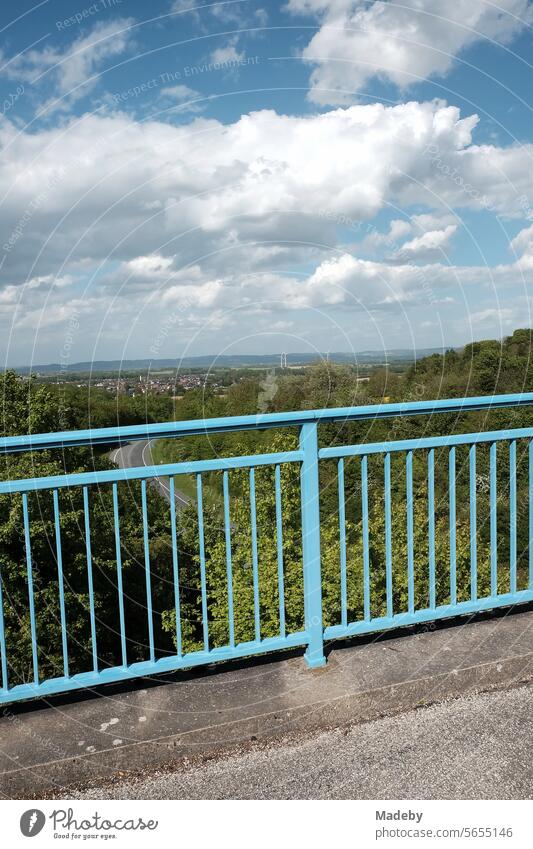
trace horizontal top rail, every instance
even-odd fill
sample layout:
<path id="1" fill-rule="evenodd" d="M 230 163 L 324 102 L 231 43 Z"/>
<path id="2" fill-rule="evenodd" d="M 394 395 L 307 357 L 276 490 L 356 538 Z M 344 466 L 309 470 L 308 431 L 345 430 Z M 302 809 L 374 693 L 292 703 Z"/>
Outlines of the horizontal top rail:
<path id="1" fill-rule="evenodd" d="M 417 450 L 468 445 L 525 439 L 531 439 L 533 435 L 533 427 L 528 428 L 508 429 L 477 433 L 415 438 L 407 440 L 391 441 L 343 446 L 335 446 L 319 449 L 319 459 L 338 459 L 353 456 L 364 456 L 375 454 L 412 451 Z"/>
<path id="2" fill-rule="evenodd" d="M 392 403 L 317 410 L 264 414 L 183 421 L 49 433 L 33 434 L 0 438 L 0 454 L 50 449 L 113 444 L 123 444 L 134 440 L 196 435 L 208 435 L 214 433 L 296 426 L 314 422 L 321 423 L 371 420 L 403 416 L 459 413 L 533 405 L 533 393 L 499 395 L 454 399 Z"/>
<path id="3" fill-rule="evenodd" d="M 141 480 L 153 478 L 170 477 L 182 474 L 194 474 L 206 472 L 232 470 L 240 468 L 251 468 L 302 461 L 304 456 L 302 451 L 275 453 L 211 459 L 212 460 L 186 461 L 177 463 L 94 471 L 30 479 L 23 479 L 0 482 L 0 495 L 22 492 L 84 486 L 89 486 L 95 484 L 118 483 L 130 480 Z"/>

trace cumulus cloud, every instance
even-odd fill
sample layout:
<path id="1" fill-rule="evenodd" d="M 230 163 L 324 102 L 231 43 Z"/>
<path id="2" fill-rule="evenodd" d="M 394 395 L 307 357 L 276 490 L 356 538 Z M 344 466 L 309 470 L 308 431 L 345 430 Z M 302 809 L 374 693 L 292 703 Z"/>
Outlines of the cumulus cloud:
<path id="1" fill-rule="evenodd" d="M 313 116 L 289 117 L 268 110 L 249 114 L 230 125 L 197 117 L 187 125 L 173 126 L 157 121 L 137 122 L 125 115 L 87 116 L 60 128 L 25 134 L 4 118 L 0 125 L 0 182 L 9 189 L 0 211 L 4 250 L 3 274 L 34 275 L 28 264 L 38 259 L 37 273 L 50 273 L 59 257 L 73 261 L 128 260 L 142 253 L 176 254 L 181 262 L 216 262 L 216 257 L 240 254 L 243 261 L 288 263 L 292 251 L 301 260 L 336 242 L 336 230 L 347 220 L 369 220 L 388 204 L 437 206 L 437 210 L 393 222 L 388 233 L 369 237 L 376 243 L 413 241 L 428 231 L 440 234 L 431 238 L 449 240 L 453 221 L 443 219 L 442 206 L 484 208 L 485 201 L 504 215 L 520 215 L 523 194 L 533 191 L 532 145 L 501 148 L 471 144 L 477 116 L 461 117 L 458 109 L 434 103 L 409 103 L 396 106 L 355 106 Z M 411 252 L 422 243 L 408 245 Z"/>
<path id="2" fill-rule="evenodd" d="M 373 0 L 289 0 L 288 9 L 296 14 L 314 15 L 322 24 L 303 52 L 303 57 L 314 65 L 311 80 L 310 99 L 321 104 L 335 104 L 352 102 L 359 89 L 374 76 L 385 79 L 403 88 L 417 81 L 446 74 L 450 69 L 455 58 L 471 45 L 480 40 L 508 42 L 532 21 L 532 11 L 528 0 L 500 0 L 496 5 L 482 0 L 420 0 L 407 3 L 403 0 Z"/>
<path id="3" fill-rule="evenodd" d="M 360 247 L 364 250 L 376 251 L 383 247 L 389 250 L 397 250 L 399 240 L 405 238 L 412 230 L 412 223 L 407 219 L 393 219 L 390 223 L 387 231 L 383 232 L 374 227 L 371 232 L 366 235 L 362 241 Z"/>
<path id="4" fill-rule="evenodd" d="M 5 118 L 0 124 L 0 182 L 9 190 L 0 211 L 5 258 L 2 274 L 34 275 L 31 265 L 37 258 L 40 267 L 64 258 L 69 262 L 85 260 L 130 259 L 141 253 L 177 253 L 183 264 L 208 255 L 237 250 L 251 243 L 269 243 L 273 247 L 263 248 L 263 260 L 270 261 L 275 253 L 285 262 L 288 243 L 299 244 L 298 251 L 315 252 L 317 245 L 335 243 L 336 220 L 372 218 L 391 197 L 402 201 L 418 187 L 412 202 L 427 202 L 437 193 L 457 195 L 457 185 L 442 175 L 424 151 L 438 147 L 445 160 L 466 162 L 476 116 L 462 118 L 455 107 L 410 103 L 395 107 L 357 106 L 314 116 L 288 117 L 268 110 L 245 115 L 232 124 L 198 118 L 180 127 L 156 121 L 136 122 L 124 113 L 107 116 L 87 115 L 62 127 L 33 133 L 20 131 Z M 476 178 L 487 191 L 496 178 L 502 204 L 513 201 L 513 186 L 493 171 L 488 155 L 486 169 L 477 167 Z M 523 162 L 528 159 L 526 147 L 511 154 Z M 35 273 L 48 273 L 55 268 L 44 267 Z"/>
<path id="5" fill-rule="evenodd" d="M 57 128 L 22 132 L 5 115 L 0 121 L 0 182 L 5 189 L 0 210 L 0 290 L 11 303 L 18 287 L 22 293 L 19 315 L 34 314 L 42 300 L 47 306 L 47 323 L 65 320 L 69 305 L 84 299 L 84 328 L 90 332 L 90 315 L 116 315 L 116 327 L 128 328 L 132 315 L 154 326 L 166 309 L 187 307 L 179 326 L 193 326 L 200 316 L 215 316 L 222 327 L 227 310 L 245 310 L 267 324 L 275 313 L 308 309 L 342 311 L 347 307 L 395 310 L 399 304 L 444 302 L 459 287 L 530 280 L 531 233 L 518 234 L 512 246 L 519 259 L 493 269 L 449 265 L 442 259 L 458 224 L 447 206 L 484 208 L 485 200 L 503 215 L 524 217 L 523 194 L 533 194 L 532 146 L 478 147 L 472 142 L 477 120 L 441 103 L 408 103 L 396 106 L 353 106 L 315 115 L 287 116 L 268 110 L 245 115 L 230 125 L 198 117 L 179 127 L 156 121 L 136 122 L 126 114 L 88 115 Z M 384 250 L 382 261 L 359 258 L 341 247 L 348 221 L 369 221 L 390 207 L 406 211 L 393 220 L 385 232 L 370 233 L 374 250 Z M 26 281 L 74 278 L 60 298 L 58 285 L 31 287 Z M 147 319 L 144 303 L 154 310 Z"/>
<path id="6" fill-rule="evenodd" d="M 378 253 L 384 248 L 386 258 L 398 262 L 410 262 L 414 260 L 426 261 L 442 259 L 444 250 L 448 249 L 452 237 L 457 230 L 458 226 L 454 215 L 445 213 L 424 213 L 412 215 L 408 218 L 390 220 L 388 230 L 384 232 L 373 228 L 357 246 L 365 252 Z M 406 236 L 411 236 L 407 241 Z"/>
<path id="7" fill-rule="evenodd" d="M 420 236 L 418 236 L 404 243 L 400 248 L 395 258 L 401 257 L 405 260 L 423 259 L 426 260 L 436 258 L 438 259 L 449 245 L 451 239 L 457 230 L 457 225 L 451 224 L 442 229 L 428 230 Z"/>
<path id="8" fill-rule="evenodd" d="M 528 227 L 521 230 L 519 232 L 511 241 L 510 246 L 512 250 L 515 254 L 522 255 L 522 258 L 533 256 L 533 224 Z"/>

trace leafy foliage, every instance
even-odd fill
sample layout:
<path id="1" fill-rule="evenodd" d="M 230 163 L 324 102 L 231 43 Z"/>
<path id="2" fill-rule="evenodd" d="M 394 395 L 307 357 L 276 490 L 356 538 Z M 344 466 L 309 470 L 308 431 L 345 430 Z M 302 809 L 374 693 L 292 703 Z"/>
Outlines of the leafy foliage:
<path id="1" fill-rule="evenodd" d="M 257 626 L 254 598 L 259 595 L 259 626 L 261 638 L 279 634 L 283 615 L 287 634 L 304 628 L 304 607 L 299 464 L 281 464 L 283 562 L 279 560 L 274 468 L 255 469 L 257 560 L 253 556 L 249 471 L 240 469 L 229 474 L 231 498 L 229 535 L 232 566 L 232 592 L 236 643 L 255 639 Z M 275 389 L 266 399 L 267 410 L 333 407 L 382 401 L 413 400 L 533 389 L 530 330 L 521 330 L 502 342 L 486 341 L 422 359 L 401 375 L 384 368 L 376 369 L 365 384 L 357 381 L 353 368 L 324 363 L 297 373 L 275 375 Z M 217 396 L 210 390 L 188 391 L 174 409 L 170 398 L 120 398 L 118 404 L 103 393 L 68 387 L 57 390 L 6 372 L 1 379 L 3 435 L 152 421 L 176 415 L 182 419 L 257 413 L 261 380 L 246 378 Z M 409 599 L 404 455 L 392 455 L 392 607 L 395 612 L 429 607 L 429 576 L 427 462 L 425 451 L 414 453 L 413 555 L 414 571 L 413 599 Z M 21 495 L 0 495 L 0 565 L 4 598 L 4 617 L 11 684 L 33 678 L 26 553 Z M 51 491 L 28 495 L 32 568 L 41 678 L 63 674 L 56 529 Z M 58 495 L 70 674 L 93 667 L 83 492 L 61 488 Z M 111 487 L 88 488 L 98 658 L 101 666 L 122 663 L 114 511 Z M 146 568 L 140 483 L 118 486 L 121 560 L 128 662 L 148 658 Z M 406 439 L 424 435 L 532 425 L 529 408 L 482 414 L 410 418 L 321 426 L 320 439 L 327 445 Z M 510 466 L 507 445 L 497 450 L 497 509 L 491 520 L 488 447 L 476 449 L 477 592 L 479 597 L 490 595 L 490 527 L 495 520 L 498 528 L 498 592 L 509 591 Z M 148 543 L 156 656 L 175 651 L 177 643 L 172 544 L 168 503 L 148 485 Z M 204 474 L 204 550 L 210 647 L 228 644 L 228 553 L 220 473 Z M 178 514 L 177 550 L 179 565 L 182 652 L 195 651 L 204 647 L 200 548 L 196 504 Z M 337 469 L 335 462 L 322 462 L 320 476 L 323 601 L 325 625 L 341 622 L 341 542 Z M 195 437 L 159 443 L 155 450 L 159 460 L 170 461 L 282 451 L 296 447 L 293 429 Z M 347 589 L 347 619 L 352 622 L 364 616 L 362 502 L 360 461 L 346 461 L 345 482 Z M 371 617 L 384 616 L 387 609 L 383 457 L 369 460 L 368 549 Z M 110 468 L 107 457 L 84 448 L 2 457 L 2 477 L 14 479 Z M 450 601 L 450 529 L 447 452 L 436 452 L 435 503 L 435 548 L 436 604 Z M 456 573 L 458 601 L 471 597 L 469 449 L 456 449 Z M 529 503 L 528 440 L 517 441 L 517 520 L 518 588 L 526 586 L 529 554 L 528 507 Z"/>

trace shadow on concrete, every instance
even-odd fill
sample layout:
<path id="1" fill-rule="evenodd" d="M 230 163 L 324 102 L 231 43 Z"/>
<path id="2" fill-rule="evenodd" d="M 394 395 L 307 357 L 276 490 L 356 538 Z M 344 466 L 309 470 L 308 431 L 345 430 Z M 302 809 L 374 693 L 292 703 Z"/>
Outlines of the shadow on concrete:
<path id="1" fill-rule="evenodd" d="M 162 686 L 171 686 L 181 683 L 213 678 L 234 671 L 261 668 L 286 660 L 303 658 L 304 648 L 295 648 L 262 655 L 253 655 L 244 658 L 219 662 L 200 667 L 137 678 L 128 681 L 102 685 L 93 687 L 89 690 L 80 690 L 45 698 L 13 703 L 6 706 L 12 714 L 19 715 L 50 708 L 57 708 L 72 704 L 78 704 L 100 698 L 102 695 L 115 696 L 143 691 Z M 533 612 L 533 602 L 505 608 L 437 620 L 430 623 L 403 626 L 377 633 L 339 639 L 325 643 L 324 653 L 328 659 L 333 652 L 351 651 L 355 648 L 411 638 L 415 635 L 431 632 L 441 632 L 471 624 L 494 621 L 528 612 Z"/>
<path id="2" fill-rule="evenodd" d="M 411 626 L 379 634 L 335 642 L 327 646 L 328 664 L 320 669 L 308 670 L 301 649 L 214 665 L 210 667 L 134 680 L 128 683 L 104 685 L 87 691 L 0 708 L 0 793 L 7 798 L 37 798 L 60 793 L 66 787 L 112 779 L 118 773 L 176 767 L 192 760 L 210 758 L 272 739 L 315 734 L 323 729 L 364 722 L 383 716 L 389 716 L 469 693 L 515 686 L 533 676 L 533 604 L 441 621 L 432 626 Z"/>

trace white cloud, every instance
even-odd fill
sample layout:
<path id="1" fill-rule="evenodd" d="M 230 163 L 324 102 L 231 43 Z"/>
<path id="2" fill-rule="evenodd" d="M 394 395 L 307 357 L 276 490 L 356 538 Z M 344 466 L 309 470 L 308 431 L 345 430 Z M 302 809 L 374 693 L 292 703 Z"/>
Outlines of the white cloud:
<path id="1" fill-rule="evenodd" d="M 63 323 L 82 300 L 84 333 L 100 333 L 99 324 L 107 314 L 126 334 L 137 320 L 148 334 L 169 309 L 178 310 L 183 333 L 215 315 L 218 327 L 227 326 L 227 311 L 237 311 L 249 330 L 269 325 L 283 313 L 307 310 L 348 315 L 351 309 L 399 310 L 402 305 L 446 304 L 464 288 L 533 283 L 532 228 L 528 225 L 510 245 L 520 258 L 494 268 L 446 265 L 439 253 L 453 236 L 457 223 L 447 205 L 484 208 L 483 195 L 504 215 L 524 217 L 523 194 L 533 196 L 532 146 L 502 148 L 472 144 L 477 116 L 462 117 L 457 109 L 438 103 L 408 103 L 392 107 L 376 104 L 296 117 L 261 110 L 229 124 L 197 117 L 186 125 L 174 126 L 158 121 L 136 122 L 125 114 L 87 115 L 58 128 L 21 133 L 6 115 L 0 122 L 0 179 L 3 201 L 0 207 L 0 277 L 7 321 L 18 290 L 23 296 L 17 315 L 26 322 L 46 304 L 47 326 L 51 328 L 54 316 Z M 355 257 L 339 247 L 348 220 L 369 222 L 379 211 L 398 210 L 386 233 L 373 233 L 373 249 L 385 248 L 391 259 L 372 261 Z M 73 280 L 61 290 L 57 280 Z"/>
<path id="2" fill-rule="evenodd" d="M 452 237 L 457 230 L 457 225 L 451 224 L 442 229 L 428 230 L 420 236 L 418 236 L 404 243 L 400 248 L 397 255 L 405 261 L 406 260 L 439 258 L 448 246 Z"/>
<path id="3" fill-rule="evenodd" d="M 181 84 L 170 87 L 166 87 L 161 90 L 161 95 L 169 97 L 179 103 L 200 96 L 198 92 L 185 85 Z"/>
<path id="4" fill-rule="evenodd" d="M 231 125 L 199 118 L 178 127 L 154 120 L 138 123 L 123 113 L 106 116 L 87 115 L 60 128 L 22 133 L 6 119 L 0 122 L 0 184 L 6 189 L 0 215 L 5 257 L 0 275 L 7 281 L 56 272 L 58 261 L 73 262 L 127 261 L 141 255 L 175 256 L 180 264 L 203 262 L 218 274 L 228 261 L 254 268 L 320 259 L 324 249 L 337 243 L 336 231 L 347 220 L 369 220 L 389 204 L 401 208 L 423 204 L 429 212 L 395 220 L 386 234 L 374 233 L 369 241 L 395 252 L 408 237 L 407 250 L 414 251 L 430 241 L 434 249 L 452 237 L 453 216 L 442 210 L 447 206 L 485 208 L 485 200 L 503 215 L 522 215 L 523 194 L 533 195 L 533 145 L 501 148 L 471 144 L 477 116 L 461 117 L 458 109 L 433 103 L 409 103 L 396 106 L 355 106 L 312 116 L 292 117 L 265 111 L 244 115 Z"/>
<path id="5" fill-rule="evenodd" d="M 154 278 L 162 276 L 166 277 L 173 263 L 173 258 L 156 255 L 151 256 L 140 256 L 124 263 L 123 269 L 126 273 L 136 277 L 148 278 Z"/>
<path id="6" fill-rule="evenodd" d="M 533 19 L 529 0 L 500 0 L 496 5 L 482 0 L 420 0 L 410 3 L 403 0 L 374 1 L 351 0 L 289 0 L 288 7 L 293 13 L 317 16 L 322 25 L 303 51 L 303 57 L 315 66 L 311 78 L 310 96 L 313 101 L 324 104 L 353 102 L 359 90 L 373 77 L 385 78 L 401 88 L 423 79 L 446 74 L 459 54 L 478 40 L 508 42 Z"/>
<path id="7" fill-rule="evenodd" d="M 360 246 L 364 249 L 376 250 L 382 247 L 386 247 L 390 250 L 396 250 L 398 246 L 398 240 L 405 238 L 412 230 L 412 225 L 410 221 L 405 219 L 393 219 L 390 224 L 387 232 L 382 232 L 374 228 L 363 240 Z"/>
<path id="8" fill-rule="evenodd" d="M 138 123 L 123 113 L 106 116 L 87 115 L 60 128 L 22 133 L 5 118 L 0 124 L 0 183 L 6 190 L 0 221 L 6 244 L 29 213 L 31 223 L 7 252 L 2 273 L 20 278 L 55 271 L 55 261 L 65 258 L 67 262 L 111 258 L 125 260 L 151 253 L 175 254 L 183 264 L 210 255 L 212 264 L 221 252 L 240 251 L 246 264 L 252 254 L 258 262 L 289 261 L 288 246 L 301 257 L 315 255 L 320 245 L 335 244 L 336 219 L 371 219 L 390 199 L 420 203 L 435 200 L 435 193 L 458 195 L 457 185 L 443 177 L 424 150 L 438 147 L 445 162 L 466 162 L 476 117 L 461 118 L 457 109 L 430 104 L 408 103 L 397 107 L 358 106 L 307 117 L 291 117 L 265 111 L 244 115 L 232 125 L 198 118 L 186 125 L 174 126 L 154 120 Z M 488 192 L 495 180 L 502 205 L 513 203 L 513 185 L 491 167 L 491 157 L 487 152 L 485 168 L 477 168 L 476 178 Z M 527 149 L 523 147 L 509 154 L 522 179 L 529 174 Z M 38 259 L 39 269 L 30 267 Z M 507 153 L 495 150 L 496 157 Z"/>
<path id="9" fill-rule="evenodd" d="M 388 230 L 384 232 L 374 229 L 357 245 L 364 250 L 374 252 L 384 248 L 391 257 L 400 258 L 404 260 L 438 258 L 435 254 L 436 248 L 443 248 L 456 230 L 455 217 L 450 214 L 423 213 L 410 216 L 410 218 L 396 219 L 391 220 Z M 402 242 L 409 235 L 414 236 L 410 241 Z"/>
<path id="10" fill-rule="evenodd" d="M 186 113 L 199 113 L 203 111 L 206 105 L 207 100 L 198 92 L 185 85 L 182 84 L 163 88 L 160 93 L 160 99 L 161 105 L 165 107 L 165 111 L 175 111 L 181 114 Z M 169 107 L 166 105 L 170 103 L 176 105 Z"/>
<path id="11" fill-rule="evenodd" d="M 173 0 L 170 12 L 178 12 L 188 11 L 193 9 L 197 6 L 196 0 Z"/>
<path id="12" fill-rule="evenodd" d="M 513 252 L 520 255 L 520 254 L 533 255 L 533 224 L 528 227 L 521 230 L 511 241 L 510 246 Z"/>
<path id="13" fill-rule="evenodd" d="M 239 52 L 236 47 L 237 42 L 237 38 L 233 38 L 226 44 L 221 47 L 215 49 L 211 54 L 211 62 L 216 64 L 233 63 L 238 63 L 244 60 L 245 56 L 245 52 Z"/>
<path id="14" fill-rule="evenodd" d="M 416 232 L 424 233 L 429 230 L 436 230 L 451 224 L 456 223 L 456 216 L 452 213 L 433 213 L 423 213 L 412 215 L 410 220 Z"/>
<path id="15" fill-rule="evenodd" d="M 123 53 L 133 46 L 132 26 L 135 21 L 131 18 L 120 18 L 108 23 L 98 22 L 87 35 L 80 36 L 63 51 L 47 47 L 42 50 L 35 49 L 22 53 L 8 64 L 5 71 L 9 77 L 26 81 L 36 85 L 53 80 L 55 91 L 54 97 L 60 99 L 53 105 L 57 108 L 64 108 L 67 104 L 85 95 L 96 84 L 97 78 L 107 61 Z M 53 100 L 45 108 L 52 109 Z"/>
<path id="16" fill-rule="evenodd" d="M 32 278 L 25 284 L 28 288 L 32 289 L 55 286 L 59 288 L 70 286 L 74 281 L 73 276 L 68 274 L 61 277 L 55 277 L 52 275 L 45 275 Z"/>

